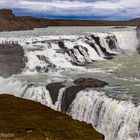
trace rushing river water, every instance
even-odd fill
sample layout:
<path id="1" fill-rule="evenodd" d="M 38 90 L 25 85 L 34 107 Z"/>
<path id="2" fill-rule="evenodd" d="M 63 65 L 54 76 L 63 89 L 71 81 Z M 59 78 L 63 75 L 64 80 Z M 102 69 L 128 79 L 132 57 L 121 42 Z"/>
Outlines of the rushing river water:
<path id="1" fill-rule="evenodd" d="M 5 79 L 0 77 L 0 93 L 10 93 L 20 97 L 37 101 L 50 107 L 56 110 L 61 111 L 62 96 L 67 87 L 60 88 L 57 102 L 53 104 L 49 92 L 46 88 L 47 83 L 59 82 L 63 82 L 68 86 L 72 85 L 73 80 L 80 77 L 95 78 L 102 80 L 110 84 L 103 88 L 98 88 L 86 89 L 79 92 L 77 94 L 66 113 L 70 115 L 74 118 L 92 124 L 97 130 L 105 135 L 106 140 L 136 140 L 140 139 L 140 65 L 140 57 L 136 50 L 138 43 L 135 28 L 131 27 L 122 28 L 110 27 L 51 27 L 47 29 L 36 29 L 33 31 L 5 32 L 0 33 L 0 42 L 9 41 L 14 41 L 19 43 L 24 48 L 25 56 L 27 60 L 25 69 L 23 70 L 22 74 L 14 75 Z M 67 53 L 64 52 L 67 47 Z"/>

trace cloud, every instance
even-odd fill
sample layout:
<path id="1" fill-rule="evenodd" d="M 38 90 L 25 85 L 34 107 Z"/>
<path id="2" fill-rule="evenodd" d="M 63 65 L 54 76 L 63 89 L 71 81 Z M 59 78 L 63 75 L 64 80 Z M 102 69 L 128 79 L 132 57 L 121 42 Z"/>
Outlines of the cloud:
<path id="1" fill-rule="evenodd" d="M 138 0 L 91 0 L 21 0 L 1 0 L 0 3 L 0 7 L 3 8 L 22 9 L 25 11 L 28 11 L 28 13 L 36 14 L 38 13 L 42 13 L 42 14 L 53 18 L 54 17 L 79 17 L 85 19 L 87 18 L 92 19 L 96 18 L 100 19 L 119 20 L 124 20 L 132 18 L 139 17 L 140 15 L 140 1 Z"/>

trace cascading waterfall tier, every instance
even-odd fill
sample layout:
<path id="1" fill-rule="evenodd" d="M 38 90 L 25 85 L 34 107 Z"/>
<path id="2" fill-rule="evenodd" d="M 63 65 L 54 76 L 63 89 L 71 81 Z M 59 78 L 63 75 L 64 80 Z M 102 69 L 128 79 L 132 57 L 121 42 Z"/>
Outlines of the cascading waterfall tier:
<path id="1" fill-rule="evenodd" d="M 131 102 L 123 101 L 119 101 L 112 98 L 107 97 L 104 92 L 97 91 L 93 89 L 87 88 L 87 89 L 77 92 L 76 96 L 66 112 L 64 113 L 66 113 L 74 118 L 74 119 L 87 122 L 92 124 L 94 128 L 105 135 L 106 140 L 136 140 L 140 138 L 140 128 L 139 124 L 140 118 L 140 106 L 136 106 Z M 58 111 L 62 111 L 61 108 L 63 99 L 63 95 L 68 87 L 68 85 L 66 85 L 58 90 L 58 94 L 57 99 L 54 103 L 53 101 L 50 94 L 45 85 L 39 86 L 27 82 L 23 82 L 14 78 L 6 79 L 1 79 L 3 78 L 0 79 L 1 83 L 1 87 L 6 84 L 5 88 L 0 88 L 0 92 L 8 93 L 9 92 L 13 93 L 13 95 L 27 99 L 36 101 L 41 103 L 53 109 Z M 49 83 L 51 81 L 48 81 L 48 85 Z"/>
<path id="2" fill-rule="evenodd" d="M 65 35 L 57 36 L 49 36 L 31 37 L 25 38 L 27 37 L 14 37 L 0 38 L 0 42 L 1 44 L 8 43 L 18 43 L 22 46 L 23 46 L 25 53 L 26 67 L 24 71 L 28 73 L 47 72 L 51 70 L 54 71 L 54 70 L 70 68 L 78 68 L 74 66 L 86 66 L 92 64 L 95 60 L 112 59 L 116 54 L 124 52 L 126 50 L 136 50 L 136 47 L 138 42 L 135 31 L 125 31 L 119 32 L 115 31 L 117 32 L 103 33 L 95 33 L 84 35 L 71 35 L 63 36 Z"/>
<path id="3" fill-rule="evenodd" d="M 137 47 L 138 41 L 136 34 L 136 31 L 120 31 L 100 32 L 88 33 L 85 35 L 63 35 L 57 36 L 21 37 L 0 37 L 0 44 L 7 44 L 12 43 L 19 44 L 23 47 L 24 51 L 24 55 L 25 67 L 21 74 L 10 77 L 6 79 L 0 77 L 0 93 L 10 93 L 16 96 L 27 99 L 37 101 L 58 111 L 61 111 L 71 116 L 75 119 L 89 123 L 91 123 L 97 130 L 105 135 L 106 140 L 136 140 L 140 139 L 140 127 L 139 123 L 140 119 L 140 105 L 135 106 L 130 100 L 125 101 L 112 98 L 106 95 L 104 91 L 93 88 L 82 88 L 79 86 L 75 93 L 69 96 L 69 104 L 64 100 L 67 98 L 64 98 L 67 90 L 71 87 L 77 88 L 72 81 L 74 80 L 73 78 L 68 76 L 69 70 L 77 72 L 83 72 L 82 69 L 86 73 L 95 70 L 94 62 L 97 60 L 111 61 L 116 55 L 124 53 L 128 51 L 135 51 Z M 54 82 L 57 89 L 54 96 L 49 90 Z M 57 74 L 53 80 L 48 75 L 54 75 Z M 62 106 L 66 106 L 65 102 L 68 104 L 66 108 Z M 68 73 L 65 75 L 60 72 Z M 63 83 L 62 85 L 59 83 Z"/>

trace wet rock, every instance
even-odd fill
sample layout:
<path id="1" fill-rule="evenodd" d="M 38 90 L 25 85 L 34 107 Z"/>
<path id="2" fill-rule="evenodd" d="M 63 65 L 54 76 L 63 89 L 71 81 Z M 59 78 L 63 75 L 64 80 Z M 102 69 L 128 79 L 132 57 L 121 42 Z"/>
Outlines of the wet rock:
<path id="1" fill-rule="evenodd" d="M 137 48 L 138 53 L 140 54 L 140 25 L 138 25 L 136 29 L 137 33 L 137 37 L 139 41 Z"/>
<path id="2" fill-rule="evenodd" d="M 137 33 L 137 36 L 139 40 L 140 38 L 140 25 L 138 25 L 136 29 Z"/>
<path id="3" fill-rule="evenodd" d="M 87 88 L 88 87 L 105 87 L 103 86 L 107 85 L 107 83 L 103 81 L 97 79 L 89 78 L 81 78 L 74 80 L 74 83 L 79 86 L 83 86 Z"/>
<path id="4" fill-rule="evenodd" d="M 71 104 L 75 98 L 78 92 L 80 92 L 80 91 L 85 89 L 88 88 L 101 87 L 105 87 L 103 86 L 107 85 L 107 83 L 103 81 L 91 78 L 81 78 L 77 79 L 73 81 L 76 85 L 74 85 L 70 87 L 67 88 L 63 94 L 61 104 L 61 111 L 65 113 L 68 111 Z"/>
<path id="5" fill-rule="evenodd" d="M 64 44 L 61 40 L 60 42 L 59 40 L 58 45 L 61 49 L 67 49 L 67 46 L 66 48 Z"/>
<path id="6" fill-rule="evenodd" d="M 106 41 L 110 49 L 112 50 L 117 48 L 115 43 L 116 39 L 115 36 L 110 37 L 112 36 L 108 36 L 106 39 Z"/>
<path id="7" fill-rule="evenodd" d="M 98 37 L 93 36 L 95 35 L 91 35 L 91 38 L 95 40 L 96 44 L 100 47 L 101 51 L 104 53 L 105 57 L 103 58 L 108 59 L 113 59 L 113 57 L 115 54 L 107 52 L 107 50 L 103 47 L 101 46 L 100 42 L 100 38 Z"/>
<path id="8" fill-rule="evenodd" d="M 63 94 L 61 104 L 61 111 L 64 113 L 66 113 L 68 110 L 71 104 L 75 98 L 78 92 L 80 92 L 80 91 L 85 89 L 85 87 L 79 86 L 70 86 L 72 87 L 68 87 Z"/>
<path id="9" fill-rule="evenodd" d="M 66 86 L 61 83 L 51 83 L 47 85 L 46 88 L 49 92 L 53 103 L 54 105 L 55 103 L 56 102 L 58 98 L 59 90 L 64 87 Z"/>
<path id="10" fill-rule="evenodd" d="M 77 49 L 80 54 L 84 57 L 85 57 L 84 53 L 80 50 L 81 47 L 83 51 L 84 50 L 87 54 L 88 53 L 88 49 L 87 48 L 80 45 L 73 46 L 75 47 L 73 48 Z"/>
<path id="11" fill-rule="evenodd" d="M 22 47 L 23 46 L 21 46 L 18 44 L 0 44 L 0 76 L 4 77 L 8 77 L 14 74 L 18 74 L 22 72 L 22 71 L 25 66 L 24 55 L 24 51 Z"/>
<path id="12" fill-rule="evenodd" d="M 87 44 L 91 46 L 96 52 L 100 57 L 100 54 L 98 50 L 94 44 L 90 42 L 87 42 Z"/>

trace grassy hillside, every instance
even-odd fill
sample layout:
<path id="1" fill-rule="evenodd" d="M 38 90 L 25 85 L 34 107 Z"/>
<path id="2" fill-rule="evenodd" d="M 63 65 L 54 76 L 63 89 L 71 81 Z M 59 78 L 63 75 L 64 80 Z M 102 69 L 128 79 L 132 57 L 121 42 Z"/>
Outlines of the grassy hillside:
<path id="1" fill-rule="evenodd" d="M 7 140 L 11 139 L 20 140 L 103 140 L 103 136 L 94 130 L 91 125 L 87 125 L 86 123 L 82 123 L 78 121 L 74 120 L 70 117 L 66 115 L 59 112 L 54 111 L 51 109 L 47 107 L 35 102 L 22 99 L 9 95 L 0 95 L 0 140 L 6 139 Z"/>

